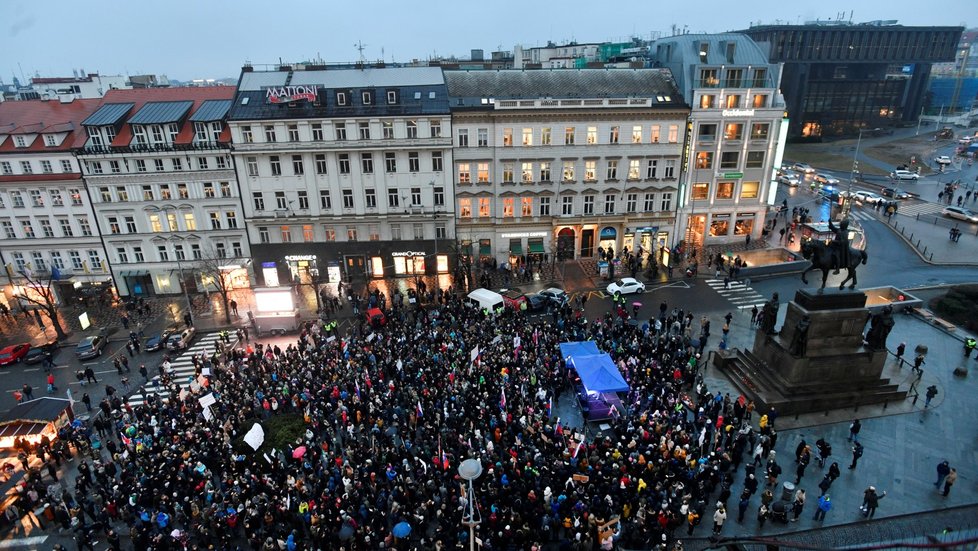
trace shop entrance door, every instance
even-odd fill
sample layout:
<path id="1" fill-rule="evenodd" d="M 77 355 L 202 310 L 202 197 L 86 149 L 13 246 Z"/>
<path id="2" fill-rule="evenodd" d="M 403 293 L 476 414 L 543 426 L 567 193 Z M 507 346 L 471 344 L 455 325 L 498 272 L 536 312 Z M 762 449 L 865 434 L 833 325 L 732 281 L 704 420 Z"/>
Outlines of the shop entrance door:
<path id="1" fill-rule="evenodd" d="M 366 263 L 364 257 L 359 255 L 353 256 L 344 256 L 345 260 L 347 276 L 351 278 L 356 277 L 365 277 L 366 273 Z"/>
<path id="2" fill-rule="evenodd" d="M 581 242 L 581 258 L 588 258 L 594 255 L 593 249 L 594 247 L 594 229 L 586 229 L 582 231 Z"/>

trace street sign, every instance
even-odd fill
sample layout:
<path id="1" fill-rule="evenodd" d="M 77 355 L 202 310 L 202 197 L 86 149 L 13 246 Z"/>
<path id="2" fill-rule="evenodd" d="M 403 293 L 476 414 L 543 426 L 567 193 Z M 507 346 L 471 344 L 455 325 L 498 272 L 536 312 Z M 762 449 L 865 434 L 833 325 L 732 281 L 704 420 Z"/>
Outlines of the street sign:
<path id="1" fill-rule="evenodd" d="M 743 173 L 741 172 L 726 172 L 722 174 L 723 179 L 724 178 L 735 179 L 743 178 Z"/>

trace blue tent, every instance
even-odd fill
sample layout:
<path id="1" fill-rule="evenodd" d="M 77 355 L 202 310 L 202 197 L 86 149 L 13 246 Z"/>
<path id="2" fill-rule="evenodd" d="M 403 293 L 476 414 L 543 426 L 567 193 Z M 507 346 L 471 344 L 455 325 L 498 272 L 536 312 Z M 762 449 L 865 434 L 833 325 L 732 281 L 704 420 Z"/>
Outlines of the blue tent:
<path id="1" fill-rule="evenodd" d="M 608 354 L 592 354 L 588 355 L 575 355 L 570 358 L 568 365 L 574 368 L 579 376 L 583 385 L 588 391 L 601 393 L 629 391 L 630 387 L 624 379 L 617 367 Z"/>
<path id="2" fill-rule="evenodd" d="M 580 341 L 574 342 L 559 343 L 562 358 L 567 358 L 571 356 L 596 355 L 601 353 L 593 341 Z"/>

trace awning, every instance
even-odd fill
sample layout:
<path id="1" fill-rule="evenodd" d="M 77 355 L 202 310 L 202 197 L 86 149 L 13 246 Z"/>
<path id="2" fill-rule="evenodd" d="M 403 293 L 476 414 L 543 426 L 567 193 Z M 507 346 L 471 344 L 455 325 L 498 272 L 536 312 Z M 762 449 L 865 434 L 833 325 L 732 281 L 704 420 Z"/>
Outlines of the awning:
<path id="1" fill-rule="evenodd" d="M 491 255 L 491 246 L 489 245 L 480 245 L 479 250 L 479 254 L 482 255 Z"/>
<path id="2" fill-rule="evenodd" d="M 24 422 L 14 422 L 0 427 L 0 438 L 7 437 L 15 438 L 41 434 L 49 423 L 32 422 L 26 421 Z"/>
<path id="3" fill-rule="evenodd" d="M 544 246 L 542 242 L 529 242 L 528 247 L 529 253 L 534 254 L 544 254 Z"/>
<path id="4" fill-rule="evenodd" d="M 512 255 L 522 255 L 523 253 L 522 244 L 520 243 L 512 243 L 510 247 L 510 251 Z"/>

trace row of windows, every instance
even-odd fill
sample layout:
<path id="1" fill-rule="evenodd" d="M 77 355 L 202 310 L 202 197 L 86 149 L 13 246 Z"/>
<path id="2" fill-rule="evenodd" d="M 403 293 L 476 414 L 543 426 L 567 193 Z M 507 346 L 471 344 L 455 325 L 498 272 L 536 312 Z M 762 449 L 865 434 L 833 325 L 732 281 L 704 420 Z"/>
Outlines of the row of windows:
<path id="1" fill-rule="evenodd" d="M 15 135 L 13 139 L 15 148 L 25 148 L 33 143 L 34 138 L 29 138 L 25 135 Z M 48 147 L 55 147 L 59 145 L 61 141 L 57 134 L 44 134 L 45 146 Z"/>
<path id="2" fill-rule="evenodd" d="M 436 119 L 426 120 L 395 121 L 387 120 L 374 123 L 363 121 L 354 124 L 350 122 L 333 122 L 331 126 L 320 123 L 313 123 L 308 126 L 291 123 L 285 125 L 285 136 L 287 142 L 303 142 L 307 141 L 320 142 L 327 141 L 370 140 L 379 138 L 384 140 L 399 139 L 416 139 L 422 137 L 438 138 L 442 136 L 441 120 Z M 272 143 L 279 142 L 281 125 L 267 124 L 260 127 L 245 125 L 240 126 L 240 138 L 242 143 Z M 419 131 L 424 128 L 426 132 Z M 263 140 L 257 140 L 258 136 Z"/>
<path id="3" fill-rule="evenodd" d="M 199 199 L 228 198 L 233 197 L 233 189 L 229 181 L 220 182 L 201 182 L 198 188 L 197 183 L 157 184 L 153 185 L 149 184 L 142 185 L 137 195 L 131 194 L 131 188 L 124 185 L 98 187 L 98 200 L 103 203 L 141 201 L 149 201 L 183 199 Z"/>
<path id="4" fill-rule="evenodd" d="M 739 151 L 726 151 L 720 153 L 720 158 L 718 167 L 722 169 L 739 169 L 741 156 Z M 746 155 L 743 168 L 747 169 L 764 168 L 765 151 L 749 151 Z M 715 153 L 711 151 L 697 151 L 695 159 L 695 169 L 710 169 L 714 167 Z"/>
<path id="5" fill-rule="evenodd" d="M 12 260 L 16 272 L 21 273 L 29 269 L 35 272 L 45 272 L 54 267 L 64 272 L 69 267 L 76 271 L 90 270 L 95 271 L 102 271 L 102 261 L 98 250 L 90 250 L 86 251 L 88 259 L 84 260 L 80 251 L 70 250 L 67 253 L 67 263 L 61 251 L 50 251 L 50 263 L 43 252 L 35 251 L 31 253 L 29 259 L 23 252 L 12 252 Z"/>
<path id="6" fill-rule="evenodd" d="M 750 96 L 735 94 L 718 95 L 712 94 L 701 94 L 699 101 L 699 109 L 713 109 L 717 108 L 734 109 L 749 107 L 758 109 L 768 107 L 770 98 L 769 94 L 754 94 Z"/>
<path id="7" fill-rule="evenodd" d="M 156 248 L 156 260 L 162 262 L 177 260 L 181 261 L 188 260 L 187 247 L 183 244 L 158 244 Z M 116 259 L 117 263 L 142 263 L 147 261 L 141 246 L 115 247 Z M 189 247 L 189 259 L 200 260 L 204 258 L 204 253 L 199 243 L 191 243 Z M 222 242 L 215 242 L 214 247 L 214 252 L 217 258 L 229 258 L 228 245 Z M 230 257 L 234 258 L 243 257 L 243 252 L 241 242 L 234 241 L 230 245 Z"/>
<path id="8" fill-rule="evenodd" d="M 551 216 L 551 197 L 546 196 L 538 197 L 502 197 L 502 218 L 542 216 Z M 624 195 L 624 213 L 671 211 L 673 194 L 669 192 L 657 193 L 644 193 L 640 199 L 639 193 L 629 193 Z M 459 198 L 459 217 L 463 219 L 474 218 L 488 218 L 492 216 L 492 197 L 481 197 L 476 199 L 475 205 L 472 198 Z M 620 194 L 605 194 L 601 212 L 607 215 L 617 214 L 618 204 L 622 198 Z M 597 195 L 589 194 L 582 196 L 579 213 L 583 215 L 596 215 Z M 572 216 L 576 214 L 575 196 L 565 195 L 560 197 L 560 216 Z M 658 198 L 658 209 L 656 202 Z"/>
<path id="9" fill-rule="evenodd" d="M 186 231 L 196 231 L 200 229 L 193 212 L 185 212 L 179 213 L 169 211 L 164 213 L 156 213 L 148 214 L 148 223 L 151 233 Z M 238 229 L 238 217 L 234 210 L 222 212 L 218 211 L 208 211 L 207 216 L 210 230 L 233 229 Z M 134 216 L 111 216 L 106 218 L 108 234 L 140 233 Z M 179 219 L 183 220 L 182 229 L 179 223 Z"/>
<path id="10" fill-rule="evenodd" d="M 38 189 L 30 189 L 25 192 L 20 190 L 12 190 L 8 192 L 10 204 L 16 208 L 22 208 L 26 207 L 28 203 L 35 207 L 44 207 L 47 201 L 51 206 L 58 207 L 65 206 L 66 199 L 60 189 L 50 189 L 46 190 Z M 69 188 L 67 191 L 67 199 L 72 206 L 79 206 L 83 205 L 83 197 L 80 188 Z M 2 192 L 0 192 L 0 208 L 5 208 L 7 204 L 7 200 Z"/>
<path id="11" fill-rule="evenodd" d="M 272 236 L 274 231 L 277 238 L 276 242 L 287 243 L 296 242 L 337 241 L 337 227 L 326 225 L 321 227 L 322 234 L 316 236 L 316 228 L 310 224 L 299 226 L 282 225 L 276 228 L 264 227 L 258 227 L 259 242 L 265 244 L 273 242 Z M 406 240 L 422 240 L 432 238 L 426 231 L 426 225 L 422 223 L 414 223 L 409 226 L 400 224 L 387 224 L 388 235 L 382 235 L 380 224 L 369 224 L 366 229 L 366 234 L 369 241 L 378 241 L 382 239 L 395 241 Z M 360 240 L 361 228 L 357 226 L 346 226 L 341 229 L 345 234 L 345 241 L 356 242 Z M 441 222 L 435 222 L 433 235 L 435 239 L 447 239 L 447 232 L 446 225 Z M 410 234 L 406 234 L 405 227 L 411 230 Z"/>
<path id="12" fill-rule="evenodd" d="M 604 164 L 604 180 L 618 181 L 619 179 L 638 180 L 643 178 L 671 180 L 676 178 L 677 160 L 643 159 L 630 159 L 623 161 L 616 159 L 607 159 Z M 518 181 L 526 183 L 537 182 L 553 182 L 552 161 L 540 162 L 502 163 L 502 182 L 509 183 Z M 581 164 L 577 161 L 562 161 L 558 177 L 561 181 L 570 182 L 576 181 L 579 177 L 583 177 L 583 181 L 590 182 L 598 180 L 598 162 L 594 160 L 584 160 L 582 173 L 577 172 Z M 492 165 L 488 162 L 467 163 L 463 162 L 456 165 L 459 184 L 479 183 L 484 184 L 491 183 Z M 518 167 L 520 171 L 518 179 L 515 171 Z"/>
<path id="13" fill-rule="evenodd" d="M 268 155 L 268 162 L 263 169 L 258 157 L 250 156 L 245 159 L 247 172 L 250 177 L 258 177 L 263 175 L 278 176 L 283 176 L 283 163 L 291 163 L 291 175 L 300 176 L 306 174 L 306 167 L 303 155 L 295 154 L 283 161 L 282 155 Z M 360 173 L 366 175 L 375 173 L 374 153 L 365 152 L 359 154 Z M 351 153 L 338 153 L 336 159 L 335 169 L 341 174 L 347 175 L 352 173 Z M 398 173 L 398 154 L 394 152 L 384 152 L 383 157 L 383 168 L 386 173 Z M 328 173 L 329 168 L 326 154 L 315 154 L 313 161 L 313 167 L 317 175 L 324 175 Z M 419 152 L 407 152 L 407 172 L 416 173 L 421 172 L 421 157 Z M 441 172 L 443 168 L 443 155 L 441 151 L 431 152 L 428 166 L 432 172 Z"/>
<path id="14" fill-rule="evenodd" d="M 0 161 L 0 174 L 8 176 L 19 174 L 26 175 L 39 174 L 55 174 L 55 166 L 54 161 L 43 159 L 36 166 L 32 160 L 20 160 L 16 165 L 10 161 Z M 62 159 L 59 161 L 60 173 L 70 173 L 74 172 L 74 168 L 70 159 Z"/>
<path id="15" fill-rule="evenodd" d="M 714 199 L 719 200 L 734 200 L 736 195 L 737 182 L 733 181 L 720 181 L 716 183 L 714 195 Z M 758 199 L 760 186 L 759 182 L 742 182 L 740 186 L 740 191 L 739 195 L 740 199 Z M 709 183 L 699 182 L 692 184 L 691 191 L 691 200 L 704 200 L 709 198 Z"/>
<path id="16" fill-rule="evenodd" d="M 54 223 L 47 217 L 36 217 L 37 228 L 31 219 L 22 218 L 15 220 L 0 220 L 0 228 L 5 239 L 29 239 L 42 238 L 75 237 L 75 228 L 72 223 L 73 219 L 76 223 L 81 236 L 89 237 L 94 235 L 87 216 L 76 215 L 71 218 L 56 218 L 55 221 L 58 227 L 60 235 L 56 235 Z M 20 230 L 19 236 L 17 230 L 18 226 Z"/>
<path id="17" fill-rule="evenodd" d="M 717 140 L 717 133 L 722 128 L 724 141 L 739 141 L 744 139 L 744 133 L 747 128 L 747 123 L 734 123 L 732 122 L 721 125 L 714 123 L 702 123 L 698 125 L 697 132 L 697 140 L 701 142 L 709 142 Z M 770 134 L 770 123 L 752 123 L 750 127 L 749 139 L 753 141 L 760 140 L 766 141 Z"/>
<path id="18" fill-rule="evenodd" d="M 768 88 L 772 85 L 768 83 L 767 68 L 754 68 L 752 78 L 748 78 L 748 71 L 742 68 L 728 68 L 724 69 L 714 68 L 704 68 L 700 70 L 700 76 L 698 88 L 751 88 Z"/>
<path id="19" fill-rule="evenodd" d="M 133 134 L 132 145 L 141 146 L 170 146 L 174 144 L 180 131 L 179 125 L 175 123 L 171 123 L 164 125 L 131 125 Z M 217 143 L 223 130 L 223 122 L 219 121 L 211 122 L 194 122 L 195 133 L 194 138 L 195 143 Z M 111 145 L 116 137 L 116 130 L 114 126 L 103 126 L 97 127 L 87 126 L 86 130 L 89 138 L 87 145 L 91 147 L 105 147 Z"/>
<path id="20" fill-rule="evenodd" d="M 388 207 L 395 208 L 402 206 L 423 207 L 423 193 L 421 187 L 412 187 L 407 190 L 392 188 L 387 188 L 387 201 Z M 301 190 L 294 193 L 294 197 L 284 191 L 274 191 L 274 210 L 309 210 L 310 206 L 308 192 Z M 363 193 L 360 198 L 365 209 L 372 209 L 377 208 L 377 190 L 373 188 L 363 188 Z M 341 203 L 343 209 L 355 209 L 354 189 L 344 189 L 341 193 Z M 330 190 L 324 189 L 319 191 L 319 205 L 321 210 L 332 210 L 333 206 Z M 444 206 L 445 202 L 445 194 L 444 187 L 433 187 L 433 203 L 435 207 Z M 253 192 L 253 204 L 256 211 L 264 211 L 266 207 L 265 192 Z M 406 190 L 408 194 L 402 195 Z"/>
<path id="21" fill-rule="evenodd" d="M 129 159 L 101 161 L 90 160 L 84 161 L 85 173 L 90 174 L 108 174 L 185 171 L 184 159 L 180 157 L 172 157 L 168 163 L 162 158 L 147 159 L 137 158 L 130 164 Z M 198 156 L 191 160 L 188 156 L 186 167 L 194 171 L 194 162 L 197 170 L 221 170 L 230 168 L 229 158 L 225 156 L 210 157 L 206 156 Z"/>
<path id="22" fill-rule="evenodd" d="M 662 129 L 661 125 L 652 125 L 647 128 L 640 125 L 634 125 L 629 128 L 616 125 L 607 127 L 604 133 L 599 132 L 599 126 L 589 126 L 584 129 L 583 141 L 576 126 L 569 126 L 555 129 L 550 127 L 537 128 L 525 127 L 519 129 L 519 134 L 514 136 L 514 128 L 502 128 L 502 147 L 512 147 L 516 138 L 521 146 L 530 147 L 535 145 L 546 146 L 554 145 L 554 132 L 563 132 L 562 143 L 568 146 L 583 144 L 591 145 L 629 143 L 637 144 L 646 143 L 660 143 Z M 489 142 L 489 128 L 476 128 L 475 133 L 475 147 L 488 147 L 497 145 Z M 470 147 L 470 128 L 458 128 L 456 146 L 461 147 Z M 679 143 L 679 125 L 667 125 L 666 130 L 668 143 Z M 623 131 L 631 134 L 623 136 Z"/>

